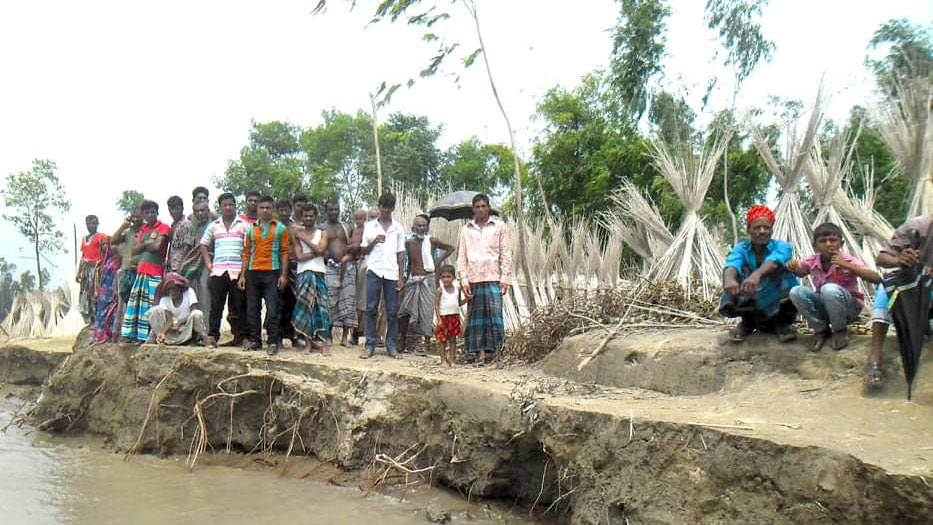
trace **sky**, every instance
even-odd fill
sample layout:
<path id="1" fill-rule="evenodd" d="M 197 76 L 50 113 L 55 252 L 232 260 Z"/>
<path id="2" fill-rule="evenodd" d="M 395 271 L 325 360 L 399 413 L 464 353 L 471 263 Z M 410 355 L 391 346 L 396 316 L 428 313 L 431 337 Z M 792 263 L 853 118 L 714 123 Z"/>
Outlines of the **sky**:
<path id="1" fill-rule="evenodd" d="M 122 190 L 135 189 L 158 201 L 167 220 L 164 202 L 175 193 L 190 201 L 190 190 L 197 185 L 207 185 L 215 196 L 213 181 L 246 143 L 251 121 L 285 120 L 303 126 L 319 125 L 321 112 L 332 108 L 348 112 L 369 108 L 369 95 L 383 82 L 405 82 L 425 66 L 435 47 L 420 40 L 421 30 L 400 23 L 367 25 L 376 1 L 360 0 L 352 13 L 338 0 L 322 16 L 310 14 L 317 0 L 216 1 L 212 0 L 158 2 L 34 0 L 0 4 L 0 176 L 29 169 L 33 158 L 53 159 L 73 206 L 60 220 L 70 252 L 53 256 L 59 280 L 73 274 L 72 224 L 83 234 L 85 214 L 98 214 L 103 232 L 115 230 L 121 219 L 114 205 Z M 822 78 L 830 117 L 844 119 L 852 105 L 871 103 L 874 85 L 863 65 L 866 45 L 874 30 L 888 19 L 902 17 L 923 25 L 933 20 L 933 3 L 921 0 L 782 0 L 769 3 L 763 14 L 764 35 L 777 45 L 772 62 L 760 66 L 744 84 L 736 107 L 764 106 L 770 94 L 812 102 Z M 609 29 L 618 17 L 618 5 L 612 0 L 477 0 L 481 28 L 498 88 L 515 129 L 521 154 L 526 158 L 541 125 L 533 117 L 536 105 L 547 90 L 557 85 L 572 89 L 584 74 L 606 65 L 611 49 Z M 418 79 L 414 87 L 397 91 L 386 111 L 422 114 L 444 127 L 443 147 L 474 136 L 488 142 L 508 143 L 508 136 L 480 62 L 465 72 L 453 66 L 433 79 Z M 732 72 L 710 61 L 718 48 L 715 35 L 704 26 L 702 0 L 672 0 L 663 87 L 684 93 L 696 107 L 709 75 L 729 78 Z M 33 266 L 26 241 L 5 221 L 0 221 L 0 255 L 24 270 Z M 474 28 L 464 8 L 455 5 L 451 20 L 437 30 L 460 43 L 463 57 L 476 47 Z M 724 80 L 700 119 L 730 104 L 732 87 Z"/>

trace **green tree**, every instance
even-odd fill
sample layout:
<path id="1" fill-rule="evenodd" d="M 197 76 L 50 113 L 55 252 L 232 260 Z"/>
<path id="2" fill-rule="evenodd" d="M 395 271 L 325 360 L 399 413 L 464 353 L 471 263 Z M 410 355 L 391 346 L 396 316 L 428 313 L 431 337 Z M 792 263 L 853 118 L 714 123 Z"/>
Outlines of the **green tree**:
<path id="1" fill-rule="evenodd" d="M 16 269 L 16 265 L 7 261 L 4 257 L 0 257 L 0 322 L 5 319 L 11 310 L 14 298 L 19 292 L 19 283 L 15 280 L 14 275 Z"/>
<path id="2" fill-rule="evenodd" d="M 53 161 L 35 159 L 31 170 L 8 175 L 6 179 L 6 186 L 0 193 L 4 197 L 6 207 L 12 212 L 8 215 L 4 213 L 3 218 L 11 222 L 23 236 L 27 238 L 33 247 L 40 290 L 44 288 L 42 265 L 42 255 L 56 252 L 62 248 L 63 233 L 58 230 L 52 214 L 56 212 L 67 212 L 70 208 L 70 203 L 65 196 L 65 191 L 55 173 L 56 165 Z"/>
<path id="3" fill-rule="evenodd" d="M 362 111 L 352 115 L 331 109 L 322 113 L 322 123 L 303 132 L 299 141 L 306 157 L 306 171 L 312 174 L 310 194 L 319 202 L 330 197 L 338 197 L 346 215 L 353 210 L 369 206 L 375 201 L 376 183 L 375 156 L 370 115 Z"/>
<path id="4" fill-rule="evenodd" d="M 666 91 L 659 91 L 652 100 L 648 118 L 649 122 L 653 125 L 659 138 L 668 143 L 693 143 L 697 132 L 694 126 L 696 114 L 687 103 L 683 96 L 678 97 Z"/>
<path id="5" fill-rule="evenodd" d="M 379 129 L 384 174 L 387 181 L 403 183 L 407 187 L 414 189 L 423 208 L 431 195 L 444 189 L 440 175 L 441 153 L 436 144 L 442 130 L 441 126 L 433 127 L 427 117 L 393 113 Z"/>
<path id="6" fill-rule="evenodd" d="M 475 136 L 449 148 L 445 154 L 441 172 L 442 183 L 448 191 L 468 190 L 479 191 L 490 195 L 501 196 L 508 190 L 508 185 L 512 177 L 512 154 L 508 147 L 500 144 L 484 144 Z"/>
<path id="7" fill-rule="evenodd" d="M 874 34 L 868 45 L 869 53 L 865 60 L 865 65 L 874 72 L 880 87 L 887 93 L 896 93 L 898 79 L 929 77 L 933 71 L 933 45 L 931 41 L 929 29 L 913 25 L 904 19 L 893 19 L 884 23 Z"/>
<path id="8" fill-rule="evenodd" d="M 117 208 L 123 212 L 123 213 L 128 215 L 141 204 L 145 198 L 143 194 L 135 190 L 124 190 L 121 194 L 120 198 L 117 201 Z"/>
<path id="9" fill-rule="evenodd" d="M 852 130 L 860 129 L 855 145 L 856 170 L 853 177 L 847 181 L 855 195 L 863 195 L 866 189 L 865 184 L 868 173 L 874 173 L 875 209 L 890 222 L 896 226 L 901 223 L 909 205 L 909 197 L 912 185 L 906 178 L 894 176 L 896 169 L 896 162 L 893 156 L 882 140 L 880 134 L 871 122 L 865 108 L 856 105 L 850 112 L 847 127 Z"/>
<path id="10" fill-rule="evenodd" d="M 613 47 L 610 62 L 610 74 L 611 82 L 618 104 L 618 112 L 627 122 L 637 122 L 646 110 L 650 94 L 649 85 L 652 79 L 662 71 L 661 63 L 666 47 L 666 20 L 670 14 L 670 9 L 663 0 L 618 0 L 621 5 L 619 18 L 612 30 Z"/>
<path id="11" fill-rule="evenodd" d="M 249 138 L 249 144 L 241 149 L 239 159 L 229 161 L 223 177 L 215 179 L 215 184 L 224 191 L 228 191 L 240 196 L 253 190 L 278 198 L 289 198 L 308 183 L 304 169 L 305 160 L 300 144 L 301 129 L 289 123 L 274 121 L 265 123 L 252 122 Z"/>

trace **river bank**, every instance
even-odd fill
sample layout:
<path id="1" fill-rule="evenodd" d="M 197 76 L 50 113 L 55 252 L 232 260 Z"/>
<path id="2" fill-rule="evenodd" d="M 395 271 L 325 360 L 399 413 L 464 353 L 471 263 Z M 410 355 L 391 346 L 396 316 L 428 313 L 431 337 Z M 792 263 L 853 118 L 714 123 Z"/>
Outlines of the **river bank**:
<path id="1" fill-rule="evenodd" d="M 767 352 L 723 353 L 706 332 L 691 340 L 654 334 L 664 344 L 637 343 L 639 354 L 633 358 L 625 340 L 612 344 L 593 370 L 607 370 L 614 358 L 634 368 L 667 359 L 673 371 L 676 351 L 701 374 L 704 366 L 723 368 L 714 374 L 718 390 L 688 395 L 670 395 L 658 382 L 683 380 L 655 373 L 653 390 L 557 377 L 534 367 L 442 369 L 429 358 L 359 360 L 355 351 L 336 349 L 330 358 L 289 352 L 275 357 L 230 350 L 115 345 L 78 349 L 52 374 L 32 415 L 33 423 L 52 432 L 101 435 L 115 450 L 183 455 L 198 468 L 209 451 L 277 452 L 294 456 L 310 455 L 341 470 L 377 473 L 387 484 L 418 480 L 453 488 L 468 497 L 511 500 L 532 514 L 570 523 L 726 523 L 730 522 L 809 523 L 924 523 L 933 510 L 933 492 L 927 483 L 933 461 L 930 405 L 891 398 L 871 399 L 855 393 L 846 361 L 858 362 L 859 347 L 836 355 L 826 373 L 802 373 L 808 366 L 802 358 L 794 374 L 786 350 L 780 355 Z M 558 351 L 570 355 L 592 344 L 577 338 Z"/>

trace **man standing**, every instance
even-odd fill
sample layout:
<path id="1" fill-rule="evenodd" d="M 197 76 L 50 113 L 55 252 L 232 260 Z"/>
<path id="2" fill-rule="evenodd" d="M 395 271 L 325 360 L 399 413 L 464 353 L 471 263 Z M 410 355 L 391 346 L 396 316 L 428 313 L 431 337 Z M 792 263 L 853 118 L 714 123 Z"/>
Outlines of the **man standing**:
<path id="1" fill-rule="evenodd" d="M 101 240 L 105 235 L 97 232 L 99 222 L 96 215 L 87 215 L 86 220 L 86 227 L 89 234 L 81 238 L 81 251 L 82 255 L 75 281 L 80 284 L 79 309 L 85 323 L 92 323 L 95 317 L 96 291 L 96 270 L 101 258 L 100 245 Z"/>
<path id="2" fill-rule="evenodd" d="M 258 207 L 258 201 L 261 195 L 258 191 L 253 190 L 246 193 L 246 212 L 240 215 L 241 219 L 250 224 L 255 224 L 257 221 Z"/>
<path id="3" fill-rule="evenodd" d="M 373 356 L 376 344 L 376 324 L 380 300 L 384 298 L 387 321 L 386 346 L 388 355 L 393 358 L 397 358 L 397 330 L 398 292 L 404 285 L 404 277 L 402 273 L 403 259 L 405 250 L 404 241 L 405 233 L 400 223 L 391 217 L 395 207 L 395 195 L 386 192 L 378 199 L 379 215 L 377 219 L 366 224 L 361 245 L 361 253 L 366 254 L 367 272 L 367 294 L 366 353 L 360 357 L 365 359 Z"/>
<path id="4" fill-rule="evenodd" d="M 201 185 L 192 190 L 192 208 L 200 202 L 202 202 L 208 206 L 209 216 L 210 221 L 216 220 L 217 216 L 215 212 L 209 208 L 209 190 Z M 188 220 L 194 220 L 194 215 L 192 214 L 188 216 Z M 199 301 L 203 300 L 199 295 Z"/>
<path id="5" fill-rule="evenodd" d="M 296 294 L 295 296 L 297 273 L 296 245 L 293 238 L 290 237 L 289 242 L 290 249 L 288 271 L 288 284 L 279 291 L 280 308 L 279 317 L 279 323 L 282 339 L 290 339 L 293 349 L 298 346 L 294 327 L 292 321 L 296 304 Z M 297 220 L 293 220 L 292 202 L 287 199 L 281 199 L 275 203 L 278 219 L 290 232 L 292 225 L 298 225 L 302 218 L 300 214 L 293 215 Z"/>
<path id="6" fill-rule="evenodd" d="M 327 233 L 328 244 L 325 259 L 327 265 L 325 279 L 327 287 L 330 310 L 331 324 L 333 328 L 344 332 L 342 340 L 344 340 L 348 332 L 357 327 L 356 303 L 357 299 L 355 280 L 345 278 L 339 287 L 341 261 L 347 252 L 349 239 L 346 227 L 339 221 L 340 209 L 336 200 L 330 199 L 325 204 L 326 221 L 323 228 Z"/>
<path id="7" fill-rule="evenodd" d="M 204 263 L 200 249 L 200 243 L 209 222 L 209 209 L 207 203 L 200 201 L 194 205 L 192 220 L 183 219 L 177 223 L 173 229 L 168 265 L 169 271 L 175 272 L 183 276 L 190 284 L 198 298 L 198 308 L 204 312 L 210 312 L 209 293 L 207 289 L 207 272 L 203 272 Z M 204 276 L 202 280 L 202 272 Z"/>
<path id="8" fill-rule="evenodd" d="M 258 222 L 249 228 L 244 239 L 243 257 L 244 272 L 239 273 L 238 286 L 247 294 L 247 323 L 250 340 L 246 346 L 248 350 L 259 350 L 262 346 L 262 339 L 260 317 L 262 301 L 265 301 L 267 313 L 266 319 L 267 335 L 270 355 L 276 355 L 280 349 L 281 339 L 279 328 L 279 290 L 286 286 L 289 260 L 289 239 L 285 225 L 274 219 L 273 213 L 274 199 L 264 195 L 258 199 Z"/>
<path id="9" fill-rule="evenodd" d="M 176 195 L 170 197 L 167 202 L 169 212 L 172 219 L 172 223 L 171 226 L 173 230 L 184 218 L 184 204 L 182 198 Z"/>
<path id="10" fill-rule="evenodd" d="M 503 310 L 503 296 L 509 292 L 512 264 L 508 231 L 504 221 L 490 216 L 489 197 L 483 194 L 476 194 L 472 200 L 474 219 L 461 229 L 459 240 L 458 268 L 462 289 L 469 302 L 465 334 L 465 351 L 474 355 L 478 354 L 480 364 L 484 363 L 500 349 L 504 341 L 505 333 Z"/>
<path id="11" fill-rule="evenodd" d="M 148 339 L 150 330 L 148 319 L 148 312 L 155 300 L 156 291 L 162 279 L 163 268 L 168 240 L 171 234 L 170 227 L 158 220 L 158 206 L 155 202 L 146 200 L 141 203 L 140 208 L 144 222 L 138 236 L 138 243 L 132 252 L 139 257 L 136 275 L 128 300 L 120 336 L 125 340 L 133 342 L 144 342 Z"/>
<path id="12" fill-rule="evenodd" d="M 229 297 L 228 318 L 233 334 L 233 340 L 225 346 L 241 346 L 246 336 L 245 294 L 238 286 L 238 279 L 242 270 L 244 239 L 250 225 L 237 216 L 236 199 L 232 193 L 223 193 L 218 200 L 222 216 L 209 224 L 200 240 L 200 251 L 208 277 L 208 287 L 211 305 L 210 309 L 208 333 L 208 347 L 215 347 L 219 339 L 222 314 Z M 213 259 L 210 253 L 211 248 L 213 252 Z"/>
<path id="13" fill-rule="evenodd" d="M 435 292 L 436 286 L 435 267 L 443 262 L 452 253 L 452 247 L 428 235 L 428 222 L 424 215 L 419 215 L 414 218 L 412 229 L 415 235 L 405 241 L 405 246 L 407 257 L 407 271 L 408 279 L 401 293 L 399 312 L 400 343 L 402 352 L 407 352 L 409 327 L 413 335 L 424 337 L 426 349 L 430 344 L 430 337 L 433 333 L 435 313 Z M 433 260 L 436 248 L 444 252 L 437 261 Z"/>
<path id="14" fill-rule="evenodd" d="M 119 254 L 121 262 L 118 279 L 119 280 L 118 293 L 120 301 L 117 314 L 118 319 L 121 323 L 136 275 L 137 266 L 139 261 L 139 255 L 133 252 L 139 242 L 138 237 L 142 222 L 141 212 L 137 206 L 121 224 L 117 231 L 113 235 L 111 242 L 112 246 L 116 248 Z"/>

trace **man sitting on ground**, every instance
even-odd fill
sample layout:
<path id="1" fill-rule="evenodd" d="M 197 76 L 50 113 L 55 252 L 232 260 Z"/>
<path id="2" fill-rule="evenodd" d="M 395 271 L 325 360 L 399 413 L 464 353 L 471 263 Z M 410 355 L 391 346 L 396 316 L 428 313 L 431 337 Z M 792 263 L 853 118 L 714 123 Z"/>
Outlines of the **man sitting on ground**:
<path id="1" fill-rule="evenodd" d="M 793 249 L 788 242 L 772 239 L 775 216 L 766 205 L 753 205 L 747 212 L 746 225 L 750 239 L 738 242 L 726 259 L 723 274 L 723 291 L 719 312 L 725 317 L 741 317 L 741 321 L 731 336 L 733 342 L 742 342 L 755 331 L 776 333 L 780 342 L 796 340 L 796 333 L 792 326 L 796 318 L 797 310 L 789 299 L 789 290 L 800 284 L 797 277 L 785 267 L 786 263 L 791 259 Z"/>
<path id="2" fill-rule="evenodd" d="M 848 346 L 848 324 L 856 321 L 863 307 L 864 295 L 859 290 L 858 278 L 874 283 L 881 282 L 881 275 L 866 267 L 862 261 L 854 256 L 841 251 L 844 244 L 842 230 L 834 223 L 823 223 L 816 227 L 813 233 L 813 246 L 817 253 L 801 260 L 791 259 L 785 266 L 799 277 L 811 276 L 814 288 L 798 285 L 790 290 L 790 299 L 804 317 L 815 334 L 811 347 L 811 351 L 818 352 L 831 337 L 832 349 L 838 351 Z"/>
<path id="3" fill-rule="evenodd" d="M 184 345 L 195 340 L 206 344 L 207 335 L 204 325 L 203 311 L 196 308 L 198 301 L 196 293 L 189 285 L 188 280 L 179 274 L 174 272 L 166 274 L 156 294 L 158 305 L 148 311 L 148 317 L 151 328 L 150 337 L 150 342 L 173 345 Z"/>

